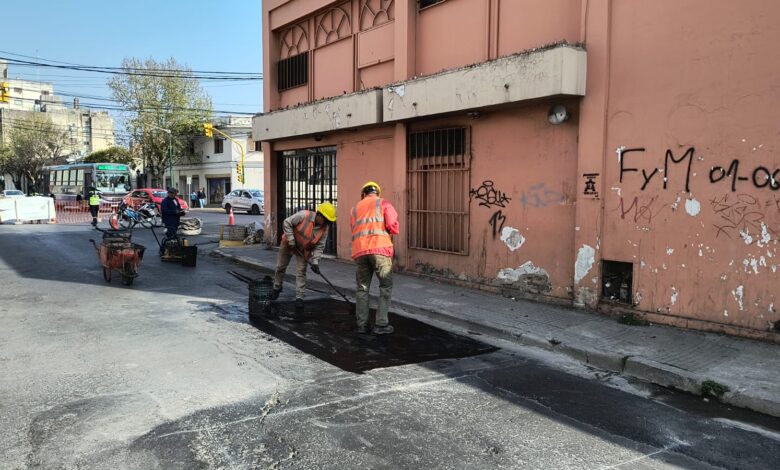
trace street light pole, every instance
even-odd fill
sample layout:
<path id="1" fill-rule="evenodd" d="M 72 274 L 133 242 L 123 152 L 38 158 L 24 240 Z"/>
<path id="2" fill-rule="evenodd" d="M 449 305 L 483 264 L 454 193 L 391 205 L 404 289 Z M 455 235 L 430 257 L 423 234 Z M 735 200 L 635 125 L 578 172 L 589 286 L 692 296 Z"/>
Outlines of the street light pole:
<path id="1" fill-rule="evenodd" d="M 164 132 L 169 135 L 168 155 L 169 163 L 169 175 L 170 181 L 169 179 L 170 185 L 167 187 L 171 188 L 174 187 L 173 177 L 172 160 L 172 130 L 164 128 L 155 126 L 150 126 L 153 128 Z"/>

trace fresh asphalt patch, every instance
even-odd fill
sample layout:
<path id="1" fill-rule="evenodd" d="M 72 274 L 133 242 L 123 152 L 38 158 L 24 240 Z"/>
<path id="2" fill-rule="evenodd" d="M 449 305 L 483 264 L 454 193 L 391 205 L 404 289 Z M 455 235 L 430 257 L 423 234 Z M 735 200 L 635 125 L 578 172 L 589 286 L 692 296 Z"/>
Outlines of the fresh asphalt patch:
<path id="1" fill-rule="evenodd" d="M 357 335 L 355 317 L 350 304 L 332 298 L 319 298 L 307 301 L 303 310 L 296 310 L 292 301 L 270 302 L 263 314 L 248 317 L 253 326 L 301 351 L 349 372 L 362 373 L 368 370 L 419 363 L 441 359 L 463 358 L 496 351 L 496 347 L 390 312 L 389 319 L 395 331 L 389 335 Z M 248 313 L 246 309 L 234 305 L 222 312 L 235 314 L 237 309 Z M 370 314 L 370 325 L 376 313 L 373 308 Z"/>

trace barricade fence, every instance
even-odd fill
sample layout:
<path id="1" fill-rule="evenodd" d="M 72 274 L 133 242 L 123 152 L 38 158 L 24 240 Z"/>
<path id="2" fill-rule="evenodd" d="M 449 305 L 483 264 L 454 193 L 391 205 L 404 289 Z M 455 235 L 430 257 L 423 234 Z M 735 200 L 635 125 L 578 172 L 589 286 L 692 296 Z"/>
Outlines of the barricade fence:
<path id="1" fill-rule="evenodd" d="M 62 224 L 74 224 L 91 223 L 92 219 L 89 209 L 88 201 L 59 200 L 55 202 L 56 218 L 57 223 Z M 107 220 L 116 209 L 116 204 L 110 204 L 102 201 L 99 208 L 98 217 L 99 221 Z"/>

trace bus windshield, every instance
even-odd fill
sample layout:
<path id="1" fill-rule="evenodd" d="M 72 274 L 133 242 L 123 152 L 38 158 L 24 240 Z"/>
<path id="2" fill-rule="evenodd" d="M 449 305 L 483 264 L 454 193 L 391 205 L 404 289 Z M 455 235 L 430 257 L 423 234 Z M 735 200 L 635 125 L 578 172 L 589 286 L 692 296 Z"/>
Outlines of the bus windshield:
<path id="1" fill-rule="evenodd" d="M 125 194 L 131 190 L 128 171 L 109 171 L 97 170 L 94 179 L 96 188 L 100 193 L 111 194 Z"/>

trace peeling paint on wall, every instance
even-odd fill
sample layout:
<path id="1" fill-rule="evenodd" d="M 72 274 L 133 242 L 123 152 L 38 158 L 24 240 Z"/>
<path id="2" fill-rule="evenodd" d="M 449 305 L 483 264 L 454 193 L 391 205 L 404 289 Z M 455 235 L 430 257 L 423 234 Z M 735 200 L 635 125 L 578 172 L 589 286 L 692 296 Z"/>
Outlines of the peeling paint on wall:
<path id="1" fill-rule="evenodd" d="M 670 297 L 671 305 L 675 305 L 677 301 L 678 295 L 679 294 L 674 286 L 671 287 L 672 291 L 671 298 Z"/>
<path id="2" fill-rule="evenodd" d="M 757 246 L 762 247 L 763 247 L 771 241 L 771 237 L 769 233 L 768 232 L 766 224 L 763 222 L 761 222 L 761 238 L 757 241 Z"/>
<path id="3" fill-rule="evenodd" d="M 667 255 L 671 255 L 670 256 L 673 254 L 674 250 L 673 248 L 668 248 L 666 251 Z"/>
<path id="4" fill-rule="evenodd" d="M 524 293 L 537 294 L 544 294 L 549 293 L 552 289 L 549 274 L 545 269 L 535 266 L 530 260 L 517 268 L 505 268 L 500 270 L 497 275 L 497 280 L 503 286 L 509 289 L 518 290 Z"/>
<path id="5" fill-rule="evenodd" d="M 504 227 L 501 232 L 500 240 L 512 251 L 515 251 L 521 247 L 525 243 L 525 239 L 516 228 L 510 227 Z"/>
<path id="6" fill-rule="evenodd" d="M 697 216 L 700 212 L 701 208 L 701 204 L 695 199 L 688 199 L 685 203 L 685 207 L 686 211 L 689 215 L 693 217 Z"/>
<path id="7" fill-rule="evenodd" d="M 746 231 L 740 230 L 739 233 L 745 243 L 745 244 L 749 245 L 752 244 L 753 240 L 752 236 Z"/>
<path id="8" fill-rule="evenodd" d="M 732 291 L 732 295 L 738 303 L 740 312 L 744 310 L 743 302 L 744 296 L 744 286 L 740 285 L 736 289 Z"/>
<path id="9" fill-rule="evenodd" d="M 595 261 L 595 252 L 594 248 L 588 245 L 583 245 L 579 250 L 577 259 L 575 265 L 575 284 L 579 284 L 581 280 L 585 277 L 592 267 Z"/>
<path id="10" fill-rule="evenodd" d="M 507 283 L 513 283 L 518 281 L 522 277 L 526 275 L 540 275 L 549 278 L 549 275 L 545 269 L 535 266 L 530 260 L 515 269 L 511 268 L 505 268 L 500 270 L 496 278 Z"/>

